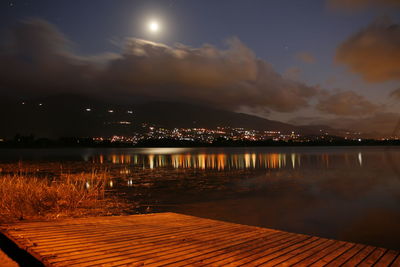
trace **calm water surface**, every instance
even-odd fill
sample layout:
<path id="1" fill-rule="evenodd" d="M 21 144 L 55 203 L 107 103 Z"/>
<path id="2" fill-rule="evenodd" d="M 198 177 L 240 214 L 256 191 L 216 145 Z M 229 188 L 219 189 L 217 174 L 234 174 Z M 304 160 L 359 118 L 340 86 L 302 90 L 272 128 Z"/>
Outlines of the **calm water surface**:
<path id="1" fill-rule="evenodd" d="M 400 249 L 400 148 L 370 147 L 315 147 L 307 148 L 285 147 L 280 148 L 172 148 L 120 149 L 62 149 L 40 150 L 0 150 L 0 163 L 5 164 L 17 161 L 24 163 L 39 164 L 37 171 L 52 172 L 50 167 L 47 171 L 45 166 L 69 166 L 71 171 L 88 171 L 104 166 L 112 173 L 113 179 L 109 186 L 112 191 L 121 195 L 138 204 L 137 212 L 152 212 L 169 211 L 234 222 L 363 243 L 391 248 Z"/>

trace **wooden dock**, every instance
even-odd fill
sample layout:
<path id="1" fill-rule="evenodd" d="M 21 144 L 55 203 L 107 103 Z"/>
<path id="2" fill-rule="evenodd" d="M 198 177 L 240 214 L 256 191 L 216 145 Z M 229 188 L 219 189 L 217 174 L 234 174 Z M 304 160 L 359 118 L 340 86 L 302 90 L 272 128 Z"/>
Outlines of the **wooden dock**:
<path id="1" fill-rule="evenodd" d="M 376 247 L 275 230 L 194 217 L 173 213 L 160 213 L 158 214 L 70 219 L 53 222 L 42 222 L 20 223 L 2 229 L 2 232 L 15 242 L 19 247 L 26 250 L 47 266 L 163 266 L 167 265 L 174 266 L 273 266 L 277 265 L 286 266 L 400 266 L 400 252 Z"/>

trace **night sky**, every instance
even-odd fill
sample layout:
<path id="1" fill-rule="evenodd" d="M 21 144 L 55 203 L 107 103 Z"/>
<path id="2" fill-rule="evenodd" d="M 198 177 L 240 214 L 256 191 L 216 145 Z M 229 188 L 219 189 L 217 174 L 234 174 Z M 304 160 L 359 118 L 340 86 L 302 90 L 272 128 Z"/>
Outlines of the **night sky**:
<path id="1" fill-rule="evenodd" d="M 197 1 L 185 0 L 139 1 L 130 0 L 62 1 L 47 0 L 23 1 L 14 0 L 0 2 L 0 30 L 2 34 L 0 52 L 0 90 L 2 95 L 15 94 L 43 95 L 65 92 L 79 92 L 96 95 L 146 96 L 153 98 L 200 104 L 253 114 L 271 119 L 300 124 L 325 124 L 341 128 L 352 127 L 360 130 L 383 129 L 388 132 L 397 123 L 400 107 L 400 0 L 321 0 Z M 155 33 L 148 30 L 148 22 L 156 19 L 161 29 Z"/>

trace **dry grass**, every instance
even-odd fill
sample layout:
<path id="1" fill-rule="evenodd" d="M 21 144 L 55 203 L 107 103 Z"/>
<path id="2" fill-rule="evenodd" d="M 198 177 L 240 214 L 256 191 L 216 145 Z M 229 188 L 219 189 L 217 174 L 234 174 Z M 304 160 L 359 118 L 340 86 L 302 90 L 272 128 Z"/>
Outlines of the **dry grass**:
<path id="1" fill-rule="evenodd" d="M 20 174 L 10 175 L 5 175 L 0 177 L 0 223 L 11 222 L 11 221 L 29 219 L 52 219 L 62 217 L 73 217 L 114 214 L 121 214 L 127 208 L 127 204 L 108 194 L 106 190 L 106 184 L 108 181 L 106 173 L 96 173 L 94 172 L 89 174 L 85 173 L 79 174 L 62 174 L 61 177 L 55 180 Z"/>

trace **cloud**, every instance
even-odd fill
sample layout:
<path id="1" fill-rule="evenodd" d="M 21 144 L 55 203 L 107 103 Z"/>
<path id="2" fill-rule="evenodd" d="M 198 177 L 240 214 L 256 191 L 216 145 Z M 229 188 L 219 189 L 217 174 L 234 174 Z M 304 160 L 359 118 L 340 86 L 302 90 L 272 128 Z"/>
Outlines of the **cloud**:
<path id="1" fill-rule="evenodd" d="M 332 9 L 336 10 L 338 9 L 354 11 L 369 8 L 400 8 L 400 1 L 396 0 L 327 0 L 327 6 Z"/>
<path id="2" fill-rule="evenodd" d="M 321 98 L 316 106 L 317 109 L 325 113 L 343 116 L 359 116 L 368 114 L 372 114 L 378 110 L 379 106 L 372 103 L 366 99 L 362 96 L 352 91 L 338 91 Z"/>
<path id="3" fill-rule="evenodd" d="M 400 100 L 400 88 L 399 88 L 395 90 L 390 93 L 390 97 L 396 98 L 396 99 Z"/>
<path id="4" fill-rule="evenodd" d="M 349 38 L 338 47 L 336 53 L 336 62 L 347 65 L 352 72 L 360 74 L 367 82 L 382 82 L 392 80 L 400 80 L 400 25 L 394 24 L 387 18 L 383 18 L 374 22 Z"/>
<path id="5" fill-rule="evenodd" d="M 43 20 L 33 19 L 22 22 L 13 29 L 12 34 L 12 38 L 9 43 L 3 44 L 0 50 L 0 88 L 6 88 L 11 92 L 15 91 L 20 92 L 38 94 L 48 93 L 67 92 L 73 90 L 88 90 L 95 87 L 95 81 L 99 74 L 101 63 L 110 59 L 112 54 L 106 54 L 102 60 L 102 55 L 98 55 L 94 57 L 82 57 L 73 53 L 72 48 L 72 43 L 60 32 L 52 25 Z"/>
<path id="6" fill-rule="evenodd" d="M 324 124 L 326 120 L 327 119 L 320 116 L 296 116 L 296 117 L 289 119 L 287 122 L 294 125 L 319 125 L 321 121 L 322 121 Z"/>
<path id="7" fill-rule="evenodd" d="M 328 125 L 333 128 L 340 129 L 349 129 L 360 132 L 365 133 L 375 133 L 379 135 L 385 136 L 393 134 L 393 132 L 400 118 L 399 114 L 388 112 L 378 112 L 368 116 L 360 118 L 346 118 L 340 117 L 334 118 L 312 117 L 296 117 L 287 122 L 292 123 L 299 125 Z"/>
<path id="8" fill-rule="evenodd" d="M 305 63 L 311 64 L 316 62 L 316 59 L 315 58 L 311 53 L 307 52 L 302 52 L 298 53 L 294 56 L 299 60 L 300 60 Z"/>
<path id="9" fill-rule="evenodd" d="M 107 96 L 112 95 L 134 96 L 138 95 L 211 105 L 230 110 L 235 110 L 246 107 L 252 110 L 273 110 L 283 112 L 291 112 L 307 106 L 310 99 L 319 93 L 319 89 L 299 82 L 286 79 L 274 70 L 271 64 L 256 57 L 253 51 L 235 37 L 227 40 L 225 50 L 207 44 L 197 48 L 177 44 L 173 46 L 132 38 L 126 39 L 122 53 L 107 53 L 99 55 L 79 55 L 73 51 L 73 43 L 52 25 L 45 21 L 37 19 L 22 21 L 11 33 L 12 39 L 0 48 L 0 89 L 41 95 L 62 92 L 75 92 Z"/>
<path id="10" fill-rule="evenodd" d="M 300 78 L 301 73 L 301 69 L 297 67 L 289 67 L 288 70 L 287 68 L 283 74 L 283 77 L 287 79 L 294 80 L 299 80 Z"/>
<path id="11" fill-rule="evenodd" d="M 126 50 L 120 59 L 110 62 L 109 67 L 109 74 L 114 84 L 124 91 L 134 88 L 137 93 L 161 97 L 178 99 L 184 101 L 206 103 L 233 110 L 243 106 L 251 107 L 252 109 L 265 108 L 283 112 L 290 112 L 308 105 L 308 99 L 318 93 L 317 89 L 298 82 L 287 80 L 274 70 L 270 63 L 257 59 L 253 52 L 238 39 L 234 38 L 228 41 L 226 50 L 221 50 L 209 45 L 205 45 L 199 48 L 194 48 L 181 45 L 169 46 L 136 39 L 128 39 L 126 46 Z"/>

